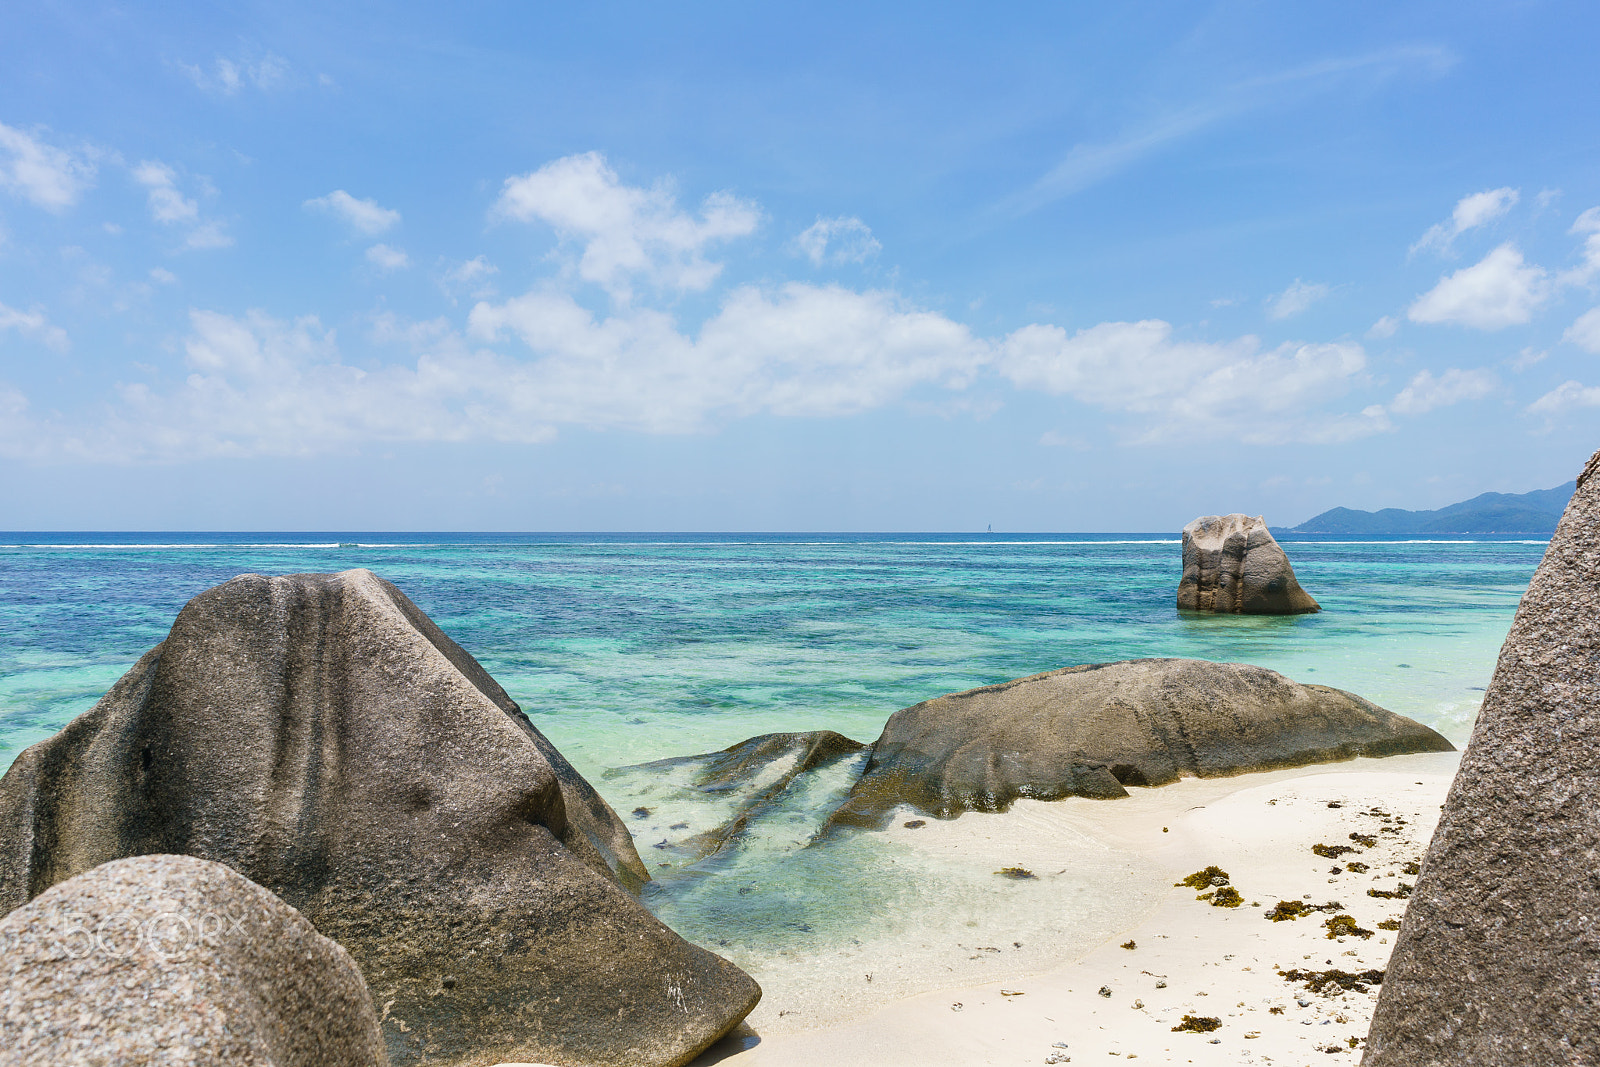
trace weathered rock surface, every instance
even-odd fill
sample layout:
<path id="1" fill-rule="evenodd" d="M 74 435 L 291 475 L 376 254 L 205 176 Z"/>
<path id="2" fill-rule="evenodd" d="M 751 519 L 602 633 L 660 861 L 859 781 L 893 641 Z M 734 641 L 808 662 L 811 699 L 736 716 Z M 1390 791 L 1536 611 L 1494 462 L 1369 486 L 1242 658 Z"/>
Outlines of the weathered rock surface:
<path id="1" fill-rule="evenodd" d="M 0 1060 L 9 1065 L 227 1065 L 233 1067 L 377 1067 L 388 1063 L 375 1012 L 360 971 L 347 953 L 281 900 L 223 865 L 184 856 L 159 855 L 112 861 L 60 884 L 0 920 Z"/>
<path id="2" fill-rule="evenodd" d="M 866 745 L 830 730 L 759 735 L 714 753 L 663 759 L 613 772 L 650 771 L 683 767 L 696 769 L 691 786 L 708 793 L 740 794 L 730 818 L 714 828 L 694 835 L 675 847 L 698 858 L 714 854 L 741 840 L 753 822 L 778 808 L 789 791 L 808 776 L 864 749 Z"/>
<path id="3" fill-rule="evenodd" d="M 1211 777 L 1372 756 L 1453 749 L 1449 742 L 1431 729 L 1349 693 L 1324 686 L 1303 685 L 1262 667 L 1181 659 L 1144 659 L 1069 668 L 941 697 L 895 712 L 875 743 L 864 773 L 829 824 L 881 828 L 898 804 L 908 804 L 929 815 L 947 819 L 967 810 L 1004 811 L 1018 797 L 1052 800 L 1070 796 L 1109 798 L 1127 796 L 1124 785 L 1165 785 L 1186 776 Z"/>
<path id="4" fill-rule="evenodd" d="M 1289 560 L 1261 518 L 1234 514 L 1198 517 L 1183 529 L 1182 571 L 1176 604 L 1180 610 L 1251 614 L 1300 614 L 1320 611 L 1320 604 L 1300 587 Z"/>
<path id="5" fill-rule="evenodd" d="M 760 998 L 757 984 L 733 965 L 686 942 L 656 920 L 627 892 L 648 876 L 621 821 L 478 664 L 393 586 L 359 569 L 335 575 L 243 576 L 196 596 L 180 613 L 167 639 L 144 656 L 93 709 L 20 756 L 0 784 L 0 913 L 20 906 L 53 885 L 120 856 L 178 852 L 222 862 L 277 894 L 350 952 L 368 979 L 394 1062 L 480 1063 L 547 1060 L 564 1064 L 681 1064 L 737 1023 Z"/>
<path id="6" fill-rule="evenodd" d="M 1378 1067 L 1472 1064 L 1491 1067 L 1600 1063 L 1600 695 L 1600 452 L 1591 458 L 1515 617 L 1404 917 L 1371 1028 L 1365 1064 Z"/>

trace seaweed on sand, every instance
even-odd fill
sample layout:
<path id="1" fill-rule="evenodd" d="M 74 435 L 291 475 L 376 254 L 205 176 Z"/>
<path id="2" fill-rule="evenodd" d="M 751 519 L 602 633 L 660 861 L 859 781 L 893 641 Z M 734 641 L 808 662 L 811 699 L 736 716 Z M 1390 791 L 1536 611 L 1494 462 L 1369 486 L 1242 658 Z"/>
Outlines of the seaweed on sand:
<path id="1" fill-rule="evenodd" d="M 1332 969 L 1321 971 L 1293 969 L 1278 972 L 1279 976 L 1290 982 L 1304 982 L 1308 991 L 1330 997 L 1341 991 L 1365 993 L 1370 985 L 1382 984 L 1385 972 L 1380 969 L 1370 969 L 1358 972 L 1349 972 L 1339 969 Z"/>
<path id="2" fill-rule="evenodd" d="M 1328 931 L 1326 935 L 1327 939 L 1335 939 L 1346 936 L 1354 936 L 1369 940 L 1373 935 L 1373 931 L 1360 928 L 1352 916 L 1341 914 L 1327 920 L 1324 924 Z"/>
<path id="3" fill-rule="evenodd" d="M 1203 1017 L 1185 1014 L 1180 1025 L 1170 1028 L 1174 1032 L 1186 1032 L 1205 1033 L 1217 1030 L 1222 1025 L 1219 1017 Z"/>

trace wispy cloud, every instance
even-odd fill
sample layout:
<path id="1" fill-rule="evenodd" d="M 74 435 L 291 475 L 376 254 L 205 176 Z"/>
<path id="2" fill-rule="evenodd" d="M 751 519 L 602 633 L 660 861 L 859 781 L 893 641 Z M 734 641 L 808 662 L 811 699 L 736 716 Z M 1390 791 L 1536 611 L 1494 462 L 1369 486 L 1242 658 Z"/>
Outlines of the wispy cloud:
<path id="1" fill-rule="evenodd" d="M 1308 309 L 1315 303 L 1327 297 L 1331 291 L 1331 287 L 1323 283 L 1305 283 L 1298 278 L 1285 291 L 1268 297 L 1266 303 L 1269 316 L 1275 320 L 1282 320 L 1300 314 Z"/>
<path id="2" fill-rule="evenodd" d="M 0 302 L 0 335 L 9 330 L 37 339 L 54 351 L 65 352 L 70 348 L 70 341 L 65 331 L 51 324 L 43 313 L 37 310 L 24 312 Z"/>
<path id="3" fill-rule="evenodd" d="M 1586 386 L 1575 380 L 1569 380 L 1542 396 L 1527 407 L 1527 413 L 1544 415 L 1552 418 L 1575 408 L 1600 407 L 1600 386 Z"/>
<path id="4" fill-rule="evenodd" d="M 1437 46 L 1402 46 L 1356 56 L 1338 57 L 1235 83 L 1202 100 L 1152 117 L 1107 142 L 1084 142 L 1070 148 L 1062 159 L 1029 187 L 995 205 L 1000 214 L 1021 215 L 1102 182 L 1169 145 L 1281 101 L 1287 88 L 1299 87 L 1312 92 L 1333 88 L 1343 77 L 1363 72 L 1380 79 L 1408 69 L 1440 74 L 1456 62 L 1453 53 Z"/>
<path id="5" fill-rule="evenodd" d="M 93 183 L 95 166 L 83 153 L 71 151 L 49 144 L 40 137 L 0 123 L 0 186 L 47 210 L 59 212 L 75 204 L 83 191 Z"/>
<path id="6" fill-rule="evenodd" d="M 1396 414 L 1417 415 L 1465 401 L 1479 399 L 1489 395 L 1499 386 L 1499 381 L 1492 371 L 1483 369 L 1465 370 L 1451 368 L 1436 377 L 1428 370 L 1421 371 L 1393 398 L 1388 409 Z"/>
<path id="7" fill-rule="evenodd" d="M 367 261 L 383 271 L 390 272 L 404 269 L 410 266 L 409 256 L 402 250 L 394 248 L 386 244 L 380 243 L 368 248 L 365 254 Z"/>
<path id="8" fill-rule="evenodd" d="M 400 212 L 379 206 L 374 199 L 358 199 L 341 188 L 321 197 L 304 201 L 305 208 L 324 211 L 340 218 L 357 231 L 368 236 L 375 236 L 386 231 L 401 221 Z"/>
<path id="9" fill-rule="evenodd" d="M 148 207 L 153 220 L 166 225 L 187 228 L 184 247 L 194 250 L 208 250 L 229 247 L 234 241 L 218 221 L 202 219 L 198 201 L 183 194 L 179 187 L 179 176 L 175 169 L 159 161 L 146 159 L 131 169 L 134 180 L 146 189 Z"/>
<path id="10" fill-rule="evenodd" d="M 871 229 L 857 217 L 822 218 L 818 217 L 815 223 L 796 236 L 793 243 L 796 250 L 810 259 L 814 266 L 821 266 L 825 262 L 840 264 L 848 262 L 863 263 L 881 251 L 882 244 L 873 237 Z"/>
<path id="11" fill-rule="evenodd" d="M 1461 234 L 1484 225 L 1506 214 L 1519 200 L 1519 192 L 1516 188 L 1503 187 L 1466 196 L 1457 203 L 1450 219 L 1432 226 L 1409 250 L 1411 255 L 1427 248 L 1449 253 L 1455 238 Z"/>
<path id="12" fill-rule="evenodd" d="M 284 57 L 268 52 L 258 58 L 216 56 L 209 68 L 196 64 L 176 63 L 177 67 L 201 90 L 227 96 L 233 96 L 248 85 L 262 91 L 268 91 L 288 85 L 291 69 Z"/>

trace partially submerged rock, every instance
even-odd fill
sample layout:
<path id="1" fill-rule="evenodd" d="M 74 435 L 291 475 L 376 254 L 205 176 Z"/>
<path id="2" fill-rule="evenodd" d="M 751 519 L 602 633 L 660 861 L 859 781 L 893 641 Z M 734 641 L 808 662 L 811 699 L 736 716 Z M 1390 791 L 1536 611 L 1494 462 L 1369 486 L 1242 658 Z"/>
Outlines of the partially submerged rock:
<path id="1" fill-rule="evenodd" d="M 628 892 L 648 878 L 623 823 L 480 666 L 391 584 L 360 569 L 335 575 L 242 576 L 199 595 L 181 611 L 166 641 L 146 654 L 92 710 L 20 756 L 0 784 L 0 913 L 17 908 L 55 884 L 120 856 L 179 852 L 225 863 L 283 898 L 357 959 L 381 1009 L 384 1036 L 395 1062 L 555 1061 L 565 1064 L 682 1064 L 735 1025 L 760 998 L 757 984 L 732 964 L 683 940 L 657 920 Z"/>
<path id="2" fill-rule="evenodd" d="M 743 793 L 731 817 L 716 827 L 691 837 L 677 846 L 697 858 L 713 855 L 742 839 L 752 822 L 776 808 L 799 779 L 863 750 L 867 746 L 830 730 L 758 735 L 716 753 L 663 759 L 628 768 L 623 771 L 648 771 L 687 766 L 695 768 L 692 786 L 708 793 Z"/>
<path id="3" fill-rule="evenodd" d="M 1600 845 L 1600 452 L 1591 458 L 1515 617 L 1403 919 L 1369 1037 L 1365 1063 L 1374 1067 L 1470 1064 L 1492 1067 L 1600 1062 Z"/>
<path id="4" fill-rule="evenodd" d="M 185 856 L 158 855 L 116 860 L 62 882 L 0 920 L 0 1059 L 11 1065 L 116 1064 L 179 1064 L 239 1067 L 379 1067 L 388 1063 L 376 1014 L 360 971 L 349 955 L 282 900 L 223 865 Z"/>
<path id="5" fill-rule="evenodd" d="M 1453 750 L 1437 732 L 1355 695 L 1328 687 L 1302 684 L 1256 666 L 1181 659 L 1145 659 L 1074 667 L 941 697 L 898 711 L 889 719 L 856 786 L 831 819 L 831 824 L 881 828 L 900 803 L 945 819 L 967 810 L 1004 811 L 1018 796 L 1049 800 L 1072 796 L 1108 798 L 1127 796 L 1124 785 L 1157 786 L 1188 776 L 1209 777 L 1408 752 Z"/>
<path id="6" fill-rule="evenodd" d="M 1203 516 L 1192 521 L 1183 529 L 1183 570 L 1176 603 L 1180 610 L 1251 614 L 1300 614 L 1320 611 L 1320 604 L 1300 587 L 1286 554 L 1273 538 L 1262 518 L 1233 513 L 1225 516 Z"/>

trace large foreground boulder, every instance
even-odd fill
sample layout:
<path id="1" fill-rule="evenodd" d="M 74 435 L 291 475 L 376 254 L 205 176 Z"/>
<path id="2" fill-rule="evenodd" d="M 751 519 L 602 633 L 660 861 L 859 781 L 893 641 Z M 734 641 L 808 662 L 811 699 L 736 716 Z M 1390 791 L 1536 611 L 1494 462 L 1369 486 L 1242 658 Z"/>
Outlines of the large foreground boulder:
<path id="1" fill-rule="evenodd" d="M 61 883 L 0 920 L 0 1055 L 5 1064 L 44 1067 L 127 1064 L 249 1067 L 379 1067 L 388 1063 L 377 1017 L 361 974 L 351 957 L 284 902 L 220 863 L 163 854 L 113 861 Z"/>
<path id="2" fill-rule="evenodd" d="M 1127 796 L 1125 785 L 1159 786 L 1187 776 L 1214 777 L 1372 756 L 1453 749 L 1437 732 L 1345 691 L 1300 683 L 1256 666 L 1183 659 L 1144 659 L 1073 667 L 941 697 L 896 712 L 887 723 L 857 784 L 831 819 L 831 824 L 881 828 L 901 803 L 942 819 L 970 810 L 1002 812 L 1018 797 L 1051 800 L 1071 796 L 1110 798 Z"/>
<path id="3" fill-rule="evenodd" d="M 1498 1067 L 1600 1063 L 1600 458 L 1599 452 L 1589 462 L 1516 615 L 1402 923 L 1370 1032 L 1366 1065 L 1383 1067 L 1471 1064 Z"/>
<path id="4" fill-rule="evenodd" d="M 1300 614 L 1320 611 L 1320 604 L 1300 587 L 1286 554 L 1271 535 L 1262 517 L 1233 514 L 1222 516 L 1203 516 L 1192 521 L 1183 529 L 1182 572 L 1176 603 L 1181 610 L 1242 614 Z"/>
<path id="5" fill-rule="evenodd" d="M 394 1062 L 680 1065 L 739 1022 L 760 998 L 756 983 L 730 963 L 681 939 L 649 914 L 628 891 L 648 877 L 623 824 L 484 670 L 398 590 L 365 570 L 332 575 L 244 576 L 202 593 L 182 609 L 166 641 L 146 654 L 93 709 L 20 756 L 0 784 L 0 914 L 20 906 L 55 884 L 116 857 L 178 852 L 224 863 L 280 896 L 356 958 L 372 990 Z"/>

